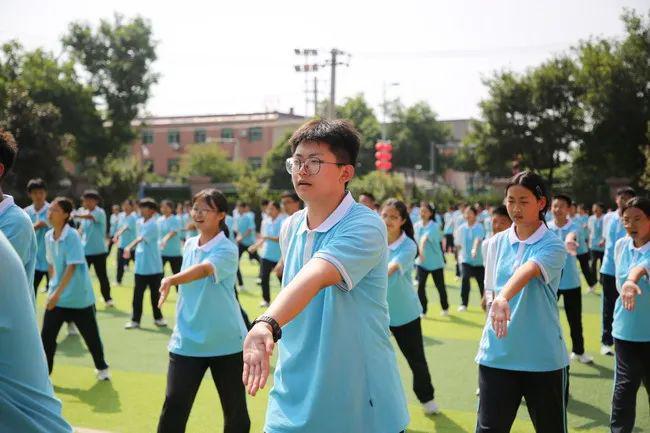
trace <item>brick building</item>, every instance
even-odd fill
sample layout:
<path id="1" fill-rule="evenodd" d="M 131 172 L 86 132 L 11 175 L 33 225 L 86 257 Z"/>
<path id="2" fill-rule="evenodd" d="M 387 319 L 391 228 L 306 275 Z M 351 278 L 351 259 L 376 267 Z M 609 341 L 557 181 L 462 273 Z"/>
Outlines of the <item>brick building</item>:
<path id="1" fill-rule="evenodd" d="M 133 122 L 133 126 L 139 130 L 139 136 L 132 145 L 133 155 L 143 164 L 148 164 L 151 171 L 164 177 L 178 166 L 182 155 L 192 144 L 219 145 L 232 159 L 246 161 L 255 167 L 261 165 L 263 157 L 287 131 L 292 132 L 305 121 L 304 117 L 290 113 L 269 112 L 265 113 L 209 115 L 157 117 L 142 118 Z"/>

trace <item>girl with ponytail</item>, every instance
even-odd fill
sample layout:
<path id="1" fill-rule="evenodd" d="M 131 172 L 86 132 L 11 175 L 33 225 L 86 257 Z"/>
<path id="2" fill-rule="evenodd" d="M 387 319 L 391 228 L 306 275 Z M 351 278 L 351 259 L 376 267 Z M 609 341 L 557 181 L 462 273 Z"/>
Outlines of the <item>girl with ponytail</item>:
<path id="1" fill-rule="evenodd" d="M 387 228 L 389 256 L 388 263 L 388 284 L 387 297 L 390 321 L 390 329 L 394 336 L 400 349 L 407 360 L 413 374 L 413 389 L 424 410 L 425 414 L 429 415 L 438 412 L 438 408 L 434 398 L 434 388 L 432 384 L 424 351 L 420 316 L 423 311 L 417 295 L 412 286 L 412 272 L 418 251 L 414 236 L 414 229 L 406 206 L 402 201 L 392 198 L 386 201 L 381 210 L 381 216 Z"/>
<path id="2" fill-rule="evenodd" d="M 198 236 L 187 239 L 184 247 L 181 271 L 171 276 L 161 279 L 159 307 L 164 303 L 173 284 L 180 286 L 176 310 L 176 324 L 168 346 L 170 359 L 168 368 L 166 396 L 158 426 L 158 433 L 184 431 L 194 399 L 205 372 L 209 367 L 220 397 L 225 419 L 224 432 L 247 433 L 251 427 L 246 405 L 245 389 L 241 379 L 243 371 L 242 346 L 247 332 L 234 291 L 236 273 L 238 266 L 238 248 L 228 237 L 229 233 L 226 223 L 227 200 L 218 189 L 204 189 L 195 195 L 192 201 L 191 218 L 198 231 Z"/>

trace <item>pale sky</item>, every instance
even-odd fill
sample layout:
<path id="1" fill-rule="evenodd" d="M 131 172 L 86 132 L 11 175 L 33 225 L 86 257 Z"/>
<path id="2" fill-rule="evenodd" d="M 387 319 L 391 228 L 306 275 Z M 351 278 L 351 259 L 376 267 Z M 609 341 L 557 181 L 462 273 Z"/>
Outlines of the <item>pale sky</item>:
<path id="1" fill-rule="evenodd" d="M 178 1 L 116 0 L 99 2 L 84 0 L 0 0 L 0 43 L 15 38 L 29 49 L 43 47 L 58 54 L 61 50 L 60 38 L 71 21 L 84 20 L 95 24 L 117 12 L 130 16 L 140 14 L 151 21 L 158 46 L 154 69 L 162 75 L 145 109 L 152 115 L 188 115 L 254 112 L 270 110 L 305 112 L 304 74 L 294 72 L 294 64 L 303 62 L 294 52 L 294 48 L 314 48 L 319 50 L 318 61 L 323 62 L 334 47 L 351 54 L 349 67 L 337 68 L 337 103 L 348 97 L 363 92 L 379 117 L 383 83 L 398 82 L 399 86 L 387 88 L 388 99 L 399 97 L 406 105 L 423 99 L 444 119 L 475 117 L 479 115 L 477 103 L 488 94 L 480 79 L 499 69 L 525 70 L 591 36 L 621 37 L 624 31 L 619 17 L 624 7 L 633 8 L 645 15 L 650 7 L 650 0 L 508 0 L 348 1 L 311 2 L 303 0 L 271 1 Z M 329 71 L 328 67 L 318 73 L 320 98 L 329 97 Z M 310 104 L 308 114 L 314 113 Z"/>

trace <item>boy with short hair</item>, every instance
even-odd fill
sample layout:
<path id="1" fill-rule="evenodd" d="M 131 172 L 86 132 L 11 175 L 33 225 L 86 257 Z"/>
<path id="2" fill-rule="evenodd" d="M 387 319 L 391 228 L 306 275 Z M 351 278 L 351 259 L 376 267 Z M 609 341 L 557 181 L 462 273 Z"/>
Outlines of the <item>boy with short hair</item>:
<path id="1" fill-rule="evenodd" d="M 40 178 L 30 179 L 27 185 L 27 191 L 33 203 L 24 209 L 32 221 L 37 241 L 37 253 L 34 276 L 34 292 L 36 296 L 42 278 L 46 278 L 46 288 L 49 283 L 48 266 L 45 251 L 45 234 L 49 229 L 49 224 L 47 218 L 47 211 L 49 207 L 47 200 L 47 190 L 45 182 Z"/>
<path id="2" fill-rule="evenodd" d="M 285 262 L 282 290 L 263 316 L 256 320 L 244 343 L 244 382 L 251 396 L 264 386 L 269 372 L 269 360 L 276 342 L 282 336 L 274 377 L 274 387 L 270 392 L 264 432 L 269 433 L 309 432 L 314 433 L 397 433 L 405 430 L 409 420 L 404 393 L 397 367 L 395 353 L 389 339 L 389 320 L 387 298 L 387 235 L 385 225 L 376 213 L 355 201 L 346 188 L 353 176 L 360 143 L 358 134 L 350 123 L 342 120 L 311 120 L 297 130 L 290 139 L 293 155 L 285 162 L 297 193 L 307 206 L 290 217 L 283 224 L 280 236 L 281 251 Z"/>

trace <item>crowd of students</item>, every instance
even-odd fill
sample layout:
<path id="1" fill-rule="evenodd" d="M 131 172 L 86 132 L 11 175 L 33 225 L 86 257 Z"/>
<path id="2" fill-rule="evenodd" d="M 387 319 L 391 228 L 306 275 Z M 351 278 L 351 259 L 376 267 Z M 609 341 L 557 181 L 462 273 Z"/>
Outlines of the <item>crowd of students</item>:
<path id="1" fill-rule="evenodd" d="M 610 431 L 631 432 L 634 427 L 636 395 L 641 383 L 650 388 L 650 202 L 627 187 L 617 191 L 617 209 L 604 215 L 604 205 L 595 203 L 591 217 L 567 195 L 550 193 L 541 177 L 529 171 L 518 173 L 507 184 L 503 205 L 486 208 L 464 204 L 450 207 L 443 215 L 426 201 L 409 205 L 392 197 L 379 205 L 371 193 L 360 194 L 358 203 L 347 190 L 359 152 L 359 135 L 349 122 L 338 120 L 313 120 L 300 127 L 290 139 L 292 154 L 285 164 L 296 191 L 263 203 L 259 234 L 255 215 L 247 204 L 239 201 L 232 211 L 225 196 L 216 189 L 204 189 L 182 204 L 145 198 L 113 206 L 107 219 L 97 190 L 84 191 L 78 210 L 69 198 L 57 197 L 48 203 L 45 182 L 33 178 L 26 187 L 33 204 L 22 211 L 8 194 L 0 194 L 0 316 L 5 326 L 0 327 L 0 431 L 70 432 L 47 375 L 53 369 L 57 336 L 64 323 L 85 340 L 100 381 L 111 378 L 95 312 L 95 299 L 89 272 L 93 267 L 106 308 L 115 308 L 105 261 L 116 245 L 116 284 L 133 261 L 134 281 L 131 319 L 124 325 L 128 331 L 140 328 L 143 298 L 148 288 L 155 326 L 168 326 L 160 309 L 174 286 L 178 292 L 175 323 L 168 347 L 169 359 L 166 391 L 157 432 L 184 432 L 203 375 L 209 368 L 222 405 L 225 433 L 250 431 L 246 394 L 253 396 L 266 385 L 276 344 L 279 351 L 263 429 L 267 433 L 309 432 L 404 433 L 410 419 L 390 334 L 412 370 L 412 389 L 427 416 L 440 412 L 424 349 L 421 320 L 428 313 L 427 280 L 431 274 L 444 316 L 450 309 L 443 269 L 453 253 L 461 289 L 457 312 L 462 313 L 470 306 L 471 278 L 476 281 L 487 318 L 476 356 L 479 375 L 477 432 L 509 432 L 523 397 L 536 432 L 566 432 L 570 361 L 594 362 L 584 349 L 579 266 L 592 292 L 601 276 L 603 325 L 601 354 L 617 356 Z M 238 291 L 245 290 L 238 263 L 244 253 L 259 263 L 262 314 L 251 323 L 238 301 Z M 19 149 L 10 134 L 0 130 L 0 185 L 12 166 Z M 46 280 L 47 295 L 39 339 L 34 305 L 41 281 Z M 572 344 L 570 357 L 560 325 L 558 302 L 562 296 Z M 271 299 L 270 280 L 273 275 L 281 281 L 281 290 Z M 536 341 L 537 351 L 523 350 L 528 341 Z M 163 276 L 167 262 L 172 273 Z"/>

